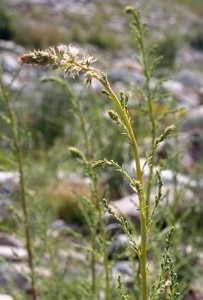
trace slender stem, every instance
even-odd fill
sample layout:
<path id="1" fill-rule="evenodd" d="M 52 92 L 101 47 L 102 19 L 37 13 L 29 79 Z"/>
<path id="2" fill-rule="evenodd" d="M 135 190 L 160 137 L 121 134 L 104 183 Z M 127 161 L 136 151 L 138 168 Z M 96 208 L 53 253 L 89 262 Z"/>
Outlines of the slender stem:
<path id="1" fill-rule="evenodd" d="M 103 256 L 104 271 L 105 275 L 105 300 L 110 300 L 110 282 L 109 265 L 108 256 L 107 252 L 106 239 L 106 234 L 103 219 L 101 204 L 100 203 L 99 214 L 100 224 L 101 228 L 101 232 Z"/>
<path id="2" fill-rule="evenodd" d="M 142 300 L 147 300 L 147 272 L 146 268 L 147 234 L 147 225 L 146 212 L 147 208 L 146 203 L 146 197 L 144 189 L 143 172 L 140 162 L 140 157 L 137 143 L 135 135 L 131 125 L 130 117 L 126 108 L 122 104 L 112 89 L 106 77 L 100 77 L 95 69 L 90 67 L 91 58 L 83 60 L 77 61 L 77 55 L 73 51 L 71 52 L 70 46 L 68 50 L 71 59 L 67 59 L 67 65 L 64 61 L 66 61 L 65 53 L 62 67 L 65 71 L 65 73 L 73 77 L 80 72 L 84 72 L 87 77 L 85 81 L 87 83 L 91 83 L 92 79 L 94 78 L 102 84 L 105 90 L 108 94 L 110 99 L 113 101 L 116 108 L 119 113 L 122 120 L 122 124 L 128 136 L 133 151 L 136 168 L 136 178 L 138 182 L 139 188 L 138 192 L 139 202 L 140 215 L 141 231 L 141 242 L 139 252 L 140 273 L 142 290 Z M 53 60 L 58 63 L 57 60 L 57 56 L 53 58 L 53 49 L 46 52 L 35 51 L 32 55 L 32 53 L 26 54 L 21 56 L 21 61 L 24 63 L 31 63 L 43 65 L 47 65 L 47 58 L 53 65 Z M 109 288 L 108 284 L 109 284 L 108 270 L 106 270 L 106 296 L 107 300 L 109 299 Z M 104 264 L 108 265 L 107 258 L 104 257 Z M 152 107 L 150 108 L 152 113 Z M 149 98 L 151 99 L 151 95 Z"/>
<path id="3" fill-rule="evenodd" d="M 109 264 L 107 250 L 107 245 L 106 240 L 107 242 L 106 232 L 104 223 L 102 205 L 101 200 L 99 196 L 98 197 L 99 194 L 97 188 L 97 176 L 94 175 L 94 172 L 92 175 L 92 192 L 93 202 L 95 205 L 97 209 L 99 217 L 99 224 L 101 232 L 101 244 L 103 257 L 103 261 L 105 278 L 105 300 L 110 300 L 110 283 Z"/>
<path id="4" fill-rule="evenodd" d="M 99 198 L 98 200 L 98 208 L 99 218 L 101 230 L 101 234 L 103 250 L 103 258 L 105 277 L 105 300 L 110 300 L 110 282 L 109 265 L 108 258 L 106 241 L 107 241 L 106 233 L 103 219 L 102 208 L 101 203 Z"/>
<path id="5" fill-rule="evenodd" d="M 173 190 L 174 196 L 173 194 L 174 201 L 173 206 L 174 216 L 175 220 L 177 217 L 179 202 L 178 187 L 177 174 L 177 170 L 179 166 L 179 162 L 178 155 L 179 151 L 177 151 L 177 152 L 173 158 L 173 186 L 174 192 Z M 179 140 L 179 136 L 177 135 L 175 135 L 175 144 L 177 148 L 176 149 L 178 150 L 180 145 Z M 175 122 L 176 124 L 178 123 L 176 122 Z"/>
<path id="6" fill-rule="evenodd" d="M 37 293 L 34 267 L 33 258 L 31 239 L 31 235 L 29 226 L 26 199 L 25 183 L 23 167 L 23 161 L 22 152 L 19 140 L 18 132 L 12 107 L 11 108 L 10 100 L 8 94 L 4 89 L 2 81 L 0 79 L 0 82 L 3 98 L 6 104 L 9 119 L 10 123 L 10 127 L 12 135 L 18 163 L 18 167 L 20 178 L 20 188 L 21 202 L 23 211 L 23 215 L 24 219 L 23 221 L 26 241 L 26 246 L 28 253 L 28 260 L 29 266 L 31 273 L 31 280 L 32 296 L 33 300 L 37 300 Z"/>
<path id="7" fill-rule="evenodd" d="M 95 254 L 96 244 L 95 229 L 93 229 L 91 233 L 91 245 L 92 249 L 91 256 L 91 286 L 92 296 L 94 297 L 96 293 L 96 266 L 95 268 L 96 264 L 96 258 Z"/>
<path id="8" fill-rule="evenodd" d="M 147 246 L 147 233 L 146 210 L 146 197 L 144 191 L 143 172 L 141 168 L 139 152 L 136 139 L 131 124 L 130 119 L 128 116 L 126 109 L 122 107 L 121 103 L 113 91 L 108 81 L 105 81 L 98 77 L 95 73 L 94 76 L 104 87 L 109 94 L 111 98 L 115 104 L 121 116 L 127 132 L 128 136 L 130 140 L 134 155 L 136 166 L 136 177 L 142 188 L 139 194 L 140 217 L 141 227 L 141 241 L 139 257 L 140 265 L 140 271 L 142 291 L 142 299 L 147 300 L 147 272 L 146 268 L 147 262 L 146 258 Z"/>
<path id="9" fill-rule="evenodd" d="M 139 17 L 136 19 L 138 20 L 137 25 L 137 30 L 140 34 L 139 43 L 140 54 L 141 54 L 143 61 L 143 71 L 146 81 L 146 96 L 148 108 L 150 122 L 151 124 L 151 146 L 153 146 L 155 141 L 156 135 L 156 125 L 153 112 L 153 107 L 152 94 L 150 86 L 151 74 L 151 70 L 148 62 L 146 48 L 145 49 L 144 36 L 144 31 L 145 31 L 142 23 L 141 22 Z M 153 151 L 150 161 L 150 169 L 147 188 L 146 195 L 146 215 L 148 221 L 149 213 L 150 197 L 151 191 L 153 174 L 154 164 L 154 153 Z"/>

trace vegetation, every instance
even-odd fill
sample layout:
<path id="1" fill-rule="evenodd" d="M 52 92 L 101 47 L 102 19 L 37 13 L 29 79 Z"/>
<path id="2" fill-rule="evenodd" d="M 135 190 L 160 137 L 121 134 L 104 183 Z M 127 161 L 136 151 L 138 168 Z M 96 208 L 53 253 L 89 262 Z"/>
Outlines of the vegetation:
<path id="1" fill-rule="evenodd" d="M 17 97 L 1 80 L 2 124 L 6 124 L 8 135 L 6 142 L 6 159 L 1 158 L 2 168 L 9 170 L 14 166 L 20 176 L 20 188 L 18 196 L 19 225 L 1 224 L 9 231 L 15 232 L 24 239 L 28 253 L 29 278 L 31 287 L 29 295 L 17 289 L 8 291 L 18 300 L 33 299 L 33 300 L 100 299 L 111 300 L 130 299 L 152 300 L 159 299 L 182 300 L 189 289 L 191 282 L 203 272 L 198 269 L 196 253 L 202 246 L 200 223 L 202 206 L 197 210 L 193 200 L 183 212 L 179 212 L 180 202 L 187 191 L 184 186 L 179 192 L 176 181 L 178 162 L 175 152 L 169 154 L 168 158 L 163 164 L 170 166 L 173 172 L 174 182 L 171 188 L 174 192 L 172 201 L 169 205 L 168 192 L 164 192 L 164 184 L 161 177 L 161 166 L 157 172 L 156 161 L 157 147 L 172 135 L 176 139 L 175 129 L 179 112 L 167 95 L 163 95 L 160 80 L 155 86 L 151 84 L 157 67 L 172 67 L 175 59 L 176 51 L 175 39 L 169 38 L 158 46 L 156 54 L 153 49 L 148 48 L 147 36 L 148 28 L 143 22 L 139 11 L 129 6 L 125 9 L 129 16 L 136 49 L 145 80 L 145 84 L 134 89 L 135 100 L 131 92 L 118 92 L 108 78 L 108 74 L 100 71 L 95 65 L 95 59 L 73 46 L 54 46 L 40 50 L 33 50 L 20 56 L 20 61 L 24 64 L 47 67 L 58 72 L 41 78 L 37 86 L 43 90 L 43 96 L 37 106 L 30 105 L 25 117 L 17 104 Z M 138 195 L 138 202 L 139 224 L 135 224 L 131 219 L 118 213 L 112 206 L 111 200 L 122 197 L 122 190 L 117 187 L 125 182 Z M 106 214 L 112 218 L 128 239 L 124 250 L 114 256 L 112 261 L 109 257 L 109 248 L 116 238 L 109 235 L 106 229 Z M 132 273 L 130 287 L 121 274 L 114 273 L 115 265 L 121 256 L 127 257 Z M 108 43 L 110 34 L 103 31 L 99 38 L 93 34 L 86 40 L 103 48 L 110 47 Z M 51 224 L 58 216 L 67 222 L 57 230 Z M 82 84 L 79 78 L 84 75 L 84 84 L 89 87 L 78 92 L 72 83 Z M 124 165 L 133 160 L 136 167 L 132 175 Z M 35 40 L 33 44 L 37 47 L 46 47 L 49 41 Z M 41 276 L 37 266 L 49 271 L 47 276 Z M 122 44 L 115 38 L 111 45 L 115 49 Z M 160 95 L 168 104 L 159 107 Z M 187 251 L 186 238 L 193 251 Z M 98 83 L 101 91 L 91 89 Z M 149 167 L 148 181 L 143 179 Z M 160 58 L 164 53 L 167 57 L 160 62 Z M 62 80 L 61 69 L 67 78 Z M 30 46 L 27 40 L 24 44 Z M 142 166 L 142 156 L 145 161 Z M 60 34 L 56 42 L 61 39 Z M 169 43 L 171 47 L 167 53 Z M 101 26 L 101 21 L 96 25 Z"/>

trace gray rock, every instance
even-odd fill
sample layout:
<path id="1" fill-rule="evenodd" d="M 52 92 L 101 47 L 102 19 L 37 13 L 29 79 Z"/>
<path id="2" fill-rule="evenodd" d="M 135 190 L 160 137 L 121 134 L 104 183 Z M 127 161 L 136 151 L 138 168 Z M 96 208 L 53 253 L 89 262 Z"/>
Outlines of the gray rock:
<path id="1" fill-rule="evenodd" d="M 0 294 L 0 300 L 13 300 L 15 299 L 11 296 L 7 294 Z"/>
<path id="2" fill-rule="evenodd" d="M 21 265 L 17 264 L 13 264 L 3 263 L 4 264 L 0 264 L 0 287 L 4 289 L 5 291 L 9 292 L 10 288 L 12 287 L 16 287 L 22 290 L 27 290 L 28 286 L 28 281 L 23 270 Z"/>
<path id="3" fill-rule="evenodd" d="M 12 218 L 13 212 L 13 208 L 12 210 L 13 204 L 12 200 L 8 199 L 3 195 L 0 195 L 0 197 L 3 199 L 0 199 L 0 222 L 3 222 L 7 220 Z"/>
<path id="4" fill-rule="evenodd" d="M 197 107 L 200 103 L 200 97 L 199 93 L 190 87 L 184 86 L 183 83 L 174 80 L 170 80 L 165 82 L 164 82 L 162 86 L 168 92 L 177 100 L 178 100 L 178 104 L 177 102 L 178 107 L 187 107 L 185 108 Z"/>
<path id="5" fill-rule="evenodd" d="M 184 183 L 176 185 L 178 186 L 174 190 L 174 184 L 169 182 L 164 184 L 162 188 L 162 198 L 155 213 L 159 217 L 159 209 L 164 208 L 167 204 L 167 207 L 173 207 L 175 201 L 178 197 L 177 209 L 177 213 L 181 213 L 192 203 L 199 205 L 199 201 L 200 201 L 199 197 L 195 196 L 194 192 L 186 186 L 190 183 L 189 177 L 187 184 L 184 177 L 182 178 Z M 135 225 L 136 227 L 140 225 L 139 200 L 137 194 L 133 194 L 111 203 L 112 209 L 119 215 L 129 218 Z M 153 187 L 151 195 L 151 203 L 152 207 L 158 193 L 158 187 Z M 172 174 L 170 172 L 170 177 Z M 172 177 L 170 178 L 172 181 Z"/>
<path id="6" fill-rule="evenodd" d="M 60 219 L 56 219 L 58 220 L 54 220 L 51 225 L 51 226 L 53 230 L 57 230 L 65 228 L 67 225 L 64 220 Z"/>
<path id="7" fill-rule="evenodd" d="M 181 126 L 181 130 L 183 131 L 187 131 L 195 129 L 202 129 L 203 131 L 203 105 L 202 105 L 198 107 L 188 111 L 187 115 L 185 119 L 182 123 Z"/>
<path id="8" fill-rule="evenodd" d="M 119 81 L 126 83 L 133 83 L 131 82 L 137 83 L 143 85 L 145 82 L 145 78 L 143 74 L 143 73 L 130 70 L 126 69 L 119 69 L 117 70 L 113 70 L 108 73 L 108 79 L 113 83 Z"/>
<path id="9" fill-rule="evenodd" d="M 127 287 L 132 288 L 134 284 L 134 271 L 132 265 L 132 263 L 128 261 L 120 261 L 113 265 L 112 270 L 112 274 L 113 278 L 117 283 L 118 276 L 120 275 L 122 279 L 122 281 Z M 137 265 L 137 262 L 136 263 Z"/>
<path id="10" fill-rule="evenodd" d="M 133 194 L 129 196 L 127 196 L 119 200 L 115 201 L 112 202 L 111 205 L 114 211 L 120 215 L 125 216 L 131 219 L 134 224 L 139 224 L 139 209 L 138 211 L 139 205 L 139 200 L 137 194 Z"/>
<path id="11" fill-rule="evenodd" d="M 18 55 L 23 53 L 25 50 L 26 49 L 21 46 L 16 44 L 15 42 L 11 41 L 1 40 L 0 38 L 0 51 L 5 51 L 13 53 L 18 54 Z"/>
<path id="12" fill-rule="evenodd" d="M 2 258 L 9 261 L 22 261 L 27 260 L 28 256 L 26 249 L 21 247 L 2 245 L 4 246 L 0 245 L 0 258 Z"/>
<path id="13" fill-rule="evenodd" d="M 1 60 L 1 65 L 3 66 L 4 70 L 5 70 L 11 73 L 14 73 L 20 69 L 20 64 L 18 60 L 18 56 L 17 55 L 10 52 L 3 52 L 2 54 L 1 52 L 1 57 L 0 62 Z"/>
<path id="14" fill-rule="evenodd" d="M 19 189 L 19 177 L 17 172 L 8 172 L 0 171 L 0 193 L 5 194 L 11 194 L 15 192 Z"/>
<path id="15" fill-rule="evenodd" d="M 200 87 L 201 86 L 201 82 L 197 75 L 198 74 L 196 74 L 190 70 L 182 70 L 182 71 L 178 73 L 175 77 L 175 81 L 176 80 L 184 85 L 184 86 L 196 89 Z"/>
<path id="16" fill-rule="evenodd" d="M 118 222 L 114 222 L 114 219 L 113 222 L 108 224 L 105 229 L 106 229 L 107 236 L 110 238 L 116 235 L 124 233 L 122 228 L 120 224 Z M 109 220 L 110 222 L 110 219 Z"/>
<path id="17" fill-rule="evenodd" d="M 184 296 L 183 300 L 203 300 L 203 294 L 199 291 L 196 289 L 191 288 L 188 292 L 187 295 Z"/>
<path id="18" fill-rule="evenodd" d="M 23 246 L 21 241 L 20 241 L 16 238 L 6 233 L 0 232 L 0 245 L 16 247 L 21 247 Z"/>
<path id="19" fill-rule="evenodd" d="M 128 238 L 126 234 L 120 234 L 115 237 L 115 238 L 111 243 L 108 249 L 108 259 L 112 260 L 113 259 L 123 260 L 128 258 L 128 254 L 127 256 L 126 253 L 128 242 Z"/>
<path id="20" fill-rule="evenodd" d="M 160 143 L 156 151 L 156 157 L 158 161 L 169 158 L 171 157 L 171 153 L 173 153 L 173 156 L 181 157 L 181 159 L 178 159 L 178 164 L 174 165 L 175 169 L 179 172 L 190 174 L 194 172 L 195 170 L 199 168 L 199 164 L 200 164 L 203 158 L 203 130 L 199 129 L 195 129 L 188 131 L 179 133 L 177 138 L 170 138 L 165 141 Z M 180 180 L 180 183 L 184 183 L 183 177 L 186 175 L 178 175 L 178 179 Z M 195 180 L 190 181 L 190 186 L 195 186 Z M 190 178 L 186 179 L 185 183 L 191 179 Z M 196 184 L 197 186 L 197 181 Z"/>

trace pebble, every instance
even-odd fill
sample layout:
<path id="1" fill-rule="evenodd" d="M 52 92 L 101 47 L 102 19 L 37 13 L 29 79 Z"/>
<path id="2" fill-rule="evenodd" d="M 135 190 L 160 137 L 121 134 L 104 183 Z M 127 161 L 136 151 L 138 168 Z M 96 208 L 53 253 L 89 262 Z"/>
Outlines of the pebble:
<path id="1" fill-rule="evenodd" d="M 115 237 L 115 238 L 111 243 L 108 249 L 108 259 L 110 260 L 118 258 L 120 261 L 122 256 L 122 260 L 129 258 L 126 256 L 126 252 L 128 243 L 128 238 L 126 234 L 120 234 Z"/>
<path id="2" fill-rule="evenodd" d="M 13 246 L 7 246 L 1 245 L 0 248 L 0 258 L 7 259 L 5 260 L 12 261 L 22 261 L 27 260 L 28 256 L 27 252 L 25 248 L 20 248 Z"/>
<path id="3" fill-rule="evenodd" d="M 187 115 L 184 121 L 182 122 L 181 127 L 181 131 L 187 131 L 195 129 L 199 129 L 203 130 L 203 105 L 202 105 L 198 107 L 188 111 Z"/>
<path id="4" fill-rule="evenodd" d="M 28 282 L 27 278 L 22 271 L 22 267 L 20 270 L 20 266 L 19 264 L 11 263 L 13 264 L 5 263 L 1 263 L 0 266 L 0 287 L 8 290 L 9 292 L 10 285 L 11 283 L 18 288 L 22 290 L 27 290 L 28 286 Z"/>
<path id="5" fill-rule="evenodd" d="M 6 246 L 21 247 L 23 246 L 21 241 L 20 241 L 16 238 L 6 233 L 2 232 L 0 232 L 0 246 Z"/>
<path id="6" fill-rule="evenodd" d="M 0 294 L 0 300 L 13 300 L 15 299 L 11 296 L 7 294 Z"/>
<path id="7" fill-rule="evenodd" d="M 18 190 L 19 188 L 19 177 L 17 172 L 8 172 L 0 171 L 0 193 L 5 194 L 10 194 Z"/>

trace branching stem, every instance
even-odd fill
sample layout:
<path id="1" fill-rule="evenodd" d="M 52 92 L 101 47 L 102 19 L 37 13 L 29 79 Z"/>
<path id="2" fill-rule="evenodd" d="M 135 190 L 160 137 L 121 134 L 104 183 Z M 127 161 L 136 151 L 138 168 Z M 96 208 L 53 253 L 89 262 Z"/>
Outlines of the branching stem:
<path id="1" fill-rule="evenodd" d="M 32 299 L 34 300 L 38 300 L 37 293 L 35 274 L 32 249 L 31 236 L 28 219 L 29 218 L 27 210 L 26 197 L 25 181 L 24 177 L 23 164 L 23 159 L 21 147 L 20 145 L 18 133 L 17 126 L 14 115 L 13 110 L 11 106 L 10 99 L 8 94 L 5 90 L 2 82 L 0 79 L 0 85 L 4 102 L 5 102 L 8 114 L 9 121 L 15 150 L 16 152 L 16 156 L 18 163 L 18 168 L 20 179 L 20 191 L 23 214 L 24 222 L 23 220 L 26 242 L 26 248 L 28 252 L 28 261 L 31 274 L 31 279 Z"/>

